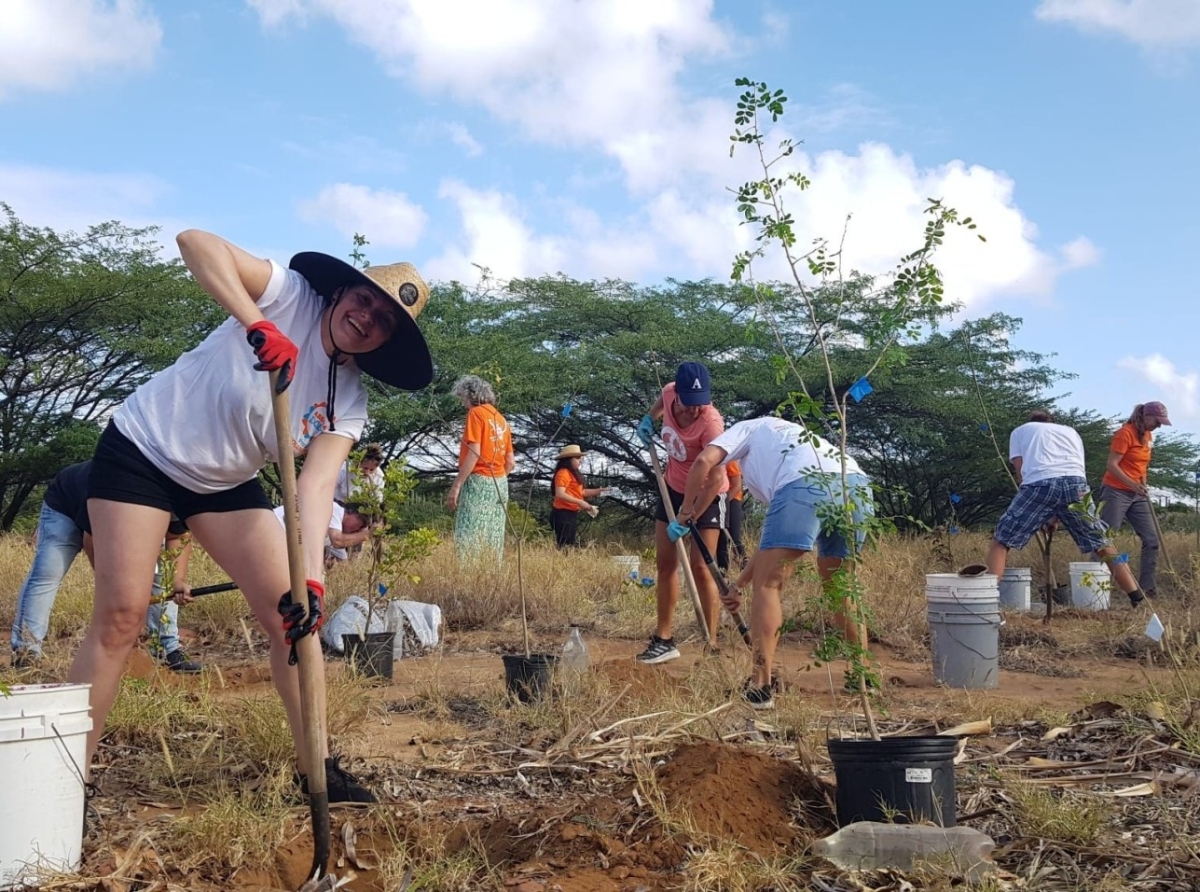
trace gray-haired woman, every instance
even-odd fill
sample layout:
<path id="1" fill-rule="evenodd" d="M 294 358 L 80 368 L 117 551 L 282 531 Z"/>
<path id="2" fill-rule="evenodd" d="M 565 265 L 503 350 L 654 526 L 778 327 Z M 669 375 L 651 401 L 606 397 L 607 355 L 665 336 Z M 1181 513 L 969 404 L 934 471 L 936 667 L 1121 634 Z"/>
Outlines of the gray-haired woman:
<path id="1" fill-rule="evenodd" d="M 508 475 L 515 466 L 511 434 L 507 421 L 495 407 L 496 395 L 491 385 L 477 375 L 465 375 L 454 384 L 451 393 L 461 400 L 467 410 L 466 424 L 460 447 L 458 473 L 447 496 L 447 506 L 456 513 L 455 538 L 459 559 L 469 558 L 491 549 L 498 560 L 502 560 L 508 497 Z"/>

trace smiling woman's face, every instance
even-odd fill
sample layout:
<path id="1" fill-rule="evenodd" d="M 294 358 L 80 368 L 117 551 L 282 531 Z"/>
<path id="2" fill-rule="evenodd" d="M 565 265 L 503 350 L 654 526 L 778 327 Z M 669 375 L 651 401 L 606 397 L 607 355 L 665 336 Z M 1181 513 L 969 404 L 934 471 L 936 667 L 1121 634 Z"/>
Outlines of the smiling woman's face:
<path id="1" fill-rule="evenodd" d="M 392 300 L 366 285 L 357 284 L 347 287 L 334 308 L 331 320 L 331 329 L 336 346 L 346 353 L 357 354 L 368 353 L 384 345 L 391 337 L 400 321 L 398 317 L 401 311 Z"/>

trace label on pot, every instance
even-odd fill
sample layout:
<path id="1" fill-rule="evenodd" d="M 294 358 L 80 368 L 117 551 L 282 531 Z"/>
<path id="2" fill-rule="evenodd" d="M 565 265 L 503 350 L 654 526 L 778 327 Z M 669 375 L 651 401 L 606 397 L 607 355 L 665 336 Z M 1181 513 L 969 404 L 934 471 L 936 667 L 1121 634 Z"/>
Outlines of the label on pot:
<path id="1" fill-rule="evenodd" d="M 932 769 L 928 768 L 905 768 L 905 781 L 908 783 L 932 783 Z"/>

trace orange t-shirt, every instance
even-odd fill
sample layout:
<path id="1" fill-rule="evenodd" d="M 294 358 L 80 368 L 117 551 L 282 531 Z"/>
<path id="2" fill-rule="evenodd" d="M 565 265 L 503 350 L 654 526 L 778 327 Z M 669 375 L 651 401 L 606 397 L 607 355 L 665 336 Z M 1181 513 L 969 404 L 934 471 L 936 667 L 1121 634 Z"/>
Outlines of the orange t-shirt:
<path id="1" fill-rule="evenodd" d="M 1118 465 L 1124 473 L 1136 482 L 1145 483 L 1151 454 L 1153 434 L 1148 431 L 1144 442 L 1139 441 L 1134 424 L 1126 423 L 1117 431 L 1109 450 L 1123 455 Z M 1102 481 L 1104 485 L 1128 491 L 1129 487 L 1110 473 L 1106 472 Z"/>
<path id="2" fill-rule="evenodd" d="M 740 464 L 735 460 L 727 462 L 726 466 L 727 476 L 730 481 L 729 496 L 730 499 L 739 501 L 743 499 L 744 493 L 744 488 L 740 481 L 741 473 Z M 734 487 L 733 482 L 734 476 L 739 478 L 738 484 Z"/>
<path id="3" fill-rule="evenodd" d="M 460 467 L 465 463 L 470 443 L 479 443 L 479 458 L 472 473 L 491 478 L 506 476 L 506 458 L 513 450 L 510 430 L 506 420 L 490 403 L 473 407 L 468 411 L 463 438 L 460 445 L 459 460 Z"/>
<path id="4" fill-rule="evenodd" d="M 583 499 L 583 485 L 568 468 L 560 468 L 554 475 L 552 486 L 555 494 L 560 487 L 566 490 L 567 494 L 576 498 Z M 560 499 L 556 495 L 552 504 L 552 508 L 574 511 L 581 510 L 579 505 Z"/>

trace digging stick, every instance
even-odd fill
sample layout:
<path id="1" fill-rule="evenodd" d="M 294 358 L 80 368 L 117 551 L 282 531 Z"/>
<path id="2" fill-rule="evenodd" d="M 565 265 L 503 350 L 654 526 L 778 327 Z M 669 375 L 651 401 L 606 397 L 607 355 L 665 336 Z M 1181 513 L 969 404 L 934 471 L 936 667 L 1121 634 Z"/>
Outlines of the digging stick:
<path id="1" fill-rule="evenodd" d="M 689 521 L 688 525 L 700 554 L 712 576 L 722 597 L 726 597 L 729 593 L 729 586 L 724 576 L 716 564 L 710 551 L 701 538 L 699 530 L 694 521 Z M 730 615 L 747 646 L 753 648 L 750 632 L 739 611 L 729 610 Z"/>
<path id="2" fill-rule="evenodd" d="M 1052 618 L 1054 595 L 1056 586 L 1051 564 L 1051 547 L 1054 530 L 1050 529 L 1044 534 L 1043 548 L 1046 594 L 1046 612 L 1043 623 L 1049 624 Z"/>
<path id="3" fill-rule="evenodd" d="M 711 647 L 716 647 L 714 630 L 710 630 L 706 621 L 685 545 L 681 540 L 676 542 L 677 558 L 684 584 L 692 601 L 698 623 L 705 637 Z M 651 443 L 648 448 L 654 472 L 659 490 L 669 522 L 675 522 L 676 516 L 655 446 Z"/>
<path id="4" fill-rule="evenodd" d="M 304 739 L 301 744 L 307 756 L 309 800 L 315 854 L 309 874 L 311 881 L 325 876 L 330 852 L 330 816 L 323 746 L 325 738 L 322 709 L 320 675 L 323 671 L 323 662 L 317 635 L 303 636 L 295 645 L 297 653 Z M 293 602 L 302 606 L 306 621 L 308 608 L 307 571 L 302 545 L 288 393 L 277 391 L 278 371 L 271 371 L 269 377 L 277 442 L 277 452 L 283 500 L 291 594 Z"/>
<path id="5" fill-rule="evenodd" d="M 190 589 L 190 595 L 194 598 L 212 594 L 238 590 L 238 585 L 233 582 L 226 582 L 224 583 L 214 584 Z M 159 604 L 170 600 L 174 597 L 173 593 L 169 594 L 165 593 L 152 599 L 152 603 Z"/>
<path id="6" fill-rule="evenodd" d="M 1175 571 L 1170 556 L 1169 551 L 1166 547 L 1159 519 L 1152 499 L 1147 495 L 1146 497 L 1148 502 L 1153 523 L 1159 542 L 1160 550 L 1164 557 L 1168 571 L 1172 576 L 1175 576 Z"/>

